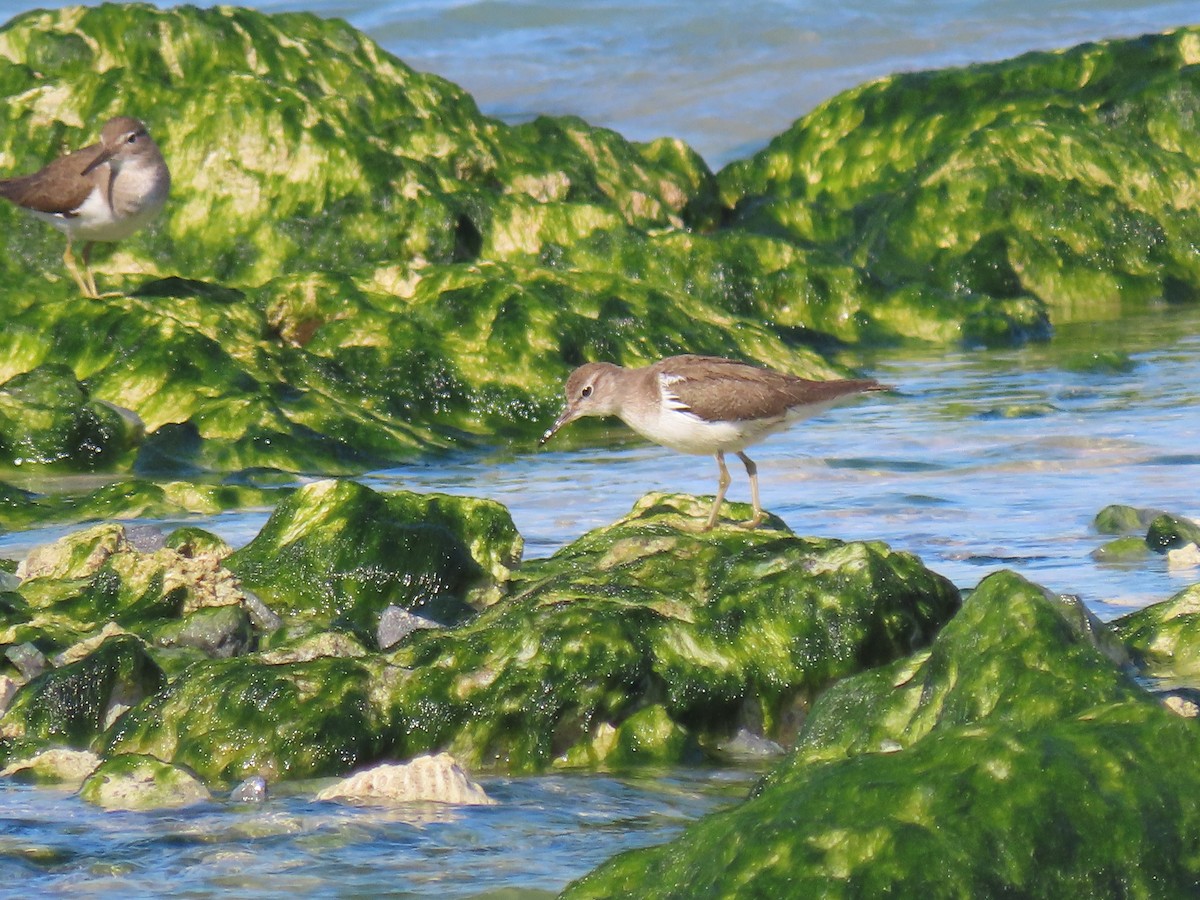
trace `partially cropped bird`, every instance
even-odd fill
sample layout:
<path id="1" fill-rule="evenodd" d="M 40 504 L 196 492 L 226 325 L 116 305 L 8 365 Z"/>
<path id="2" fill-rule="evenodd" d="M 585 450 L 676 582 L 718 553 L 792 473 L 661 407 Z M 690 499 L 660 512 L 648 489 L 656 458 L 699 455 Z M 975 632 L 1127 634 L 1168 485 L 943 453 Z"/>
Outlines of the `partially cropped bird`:
<path id="1" fill-rule="evenodd" d="M 568 423 L 585 416 L 617 416 L 636 432 L 653 442 L 687 454 L 714 454 L 719 468 L 718 491 L 704 531 L 715 526 L 730 478 L 723 454 L 735 451 L 745 466 L 750 479 L 753 516 L 745 525 L 754 528 L 766 518 L 760 503 L 756 464 L 743 452 L 746 447 L 857 394 L 891 389 L 870 378 L 815 381 L 732 360 L 712 356 L 683 355 L 667 358 L 643 368 L 625 368 L 607 363 L 587 363 L 573 371 L 565 384 L 566 406 L 540 440 L 543 444 Z"/>
<path id="2" fill-rule="evenodd" d="M 170 173 L 160 151 L 141 120 L 125 116 L 111 118 L 102 128 L 100 142 L 56 159 L 33 174 L 0 180 L 0 195 L 66 234 L 67 244 L 63 257 L 64 264 L 84 295 L 93 299 L 99 295 L 88 263 L 93 242 L 122 240 L 147 224 L 164 207 L 170 188 Z M 72 250 L 74 241 L 83 241 L 82 273 L 75 262 Z"/>

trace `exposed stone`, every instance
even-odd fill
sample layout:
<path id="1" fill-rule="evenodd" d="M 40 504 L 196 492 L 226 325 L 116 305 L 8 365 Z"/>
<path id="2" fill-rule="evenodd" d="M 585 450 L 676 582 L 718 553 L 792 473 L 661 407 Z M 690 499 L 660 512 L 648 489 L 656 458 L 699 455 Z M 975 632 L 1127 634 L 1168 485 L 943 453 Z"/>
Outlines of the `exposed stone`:
<path id="1" fill-rule="evenodd" d="M 429 802 L 462 805 L 492 805 L 495 801 L 489 798 L 478 784 L 472 781 L 451 755 L 444 753 L 436 755 L 424 755 L 402 764 L 382 764 L 360 772 L 322 790 L 317 795 L 317 800 L 343 800 L 382 803 Z"/>

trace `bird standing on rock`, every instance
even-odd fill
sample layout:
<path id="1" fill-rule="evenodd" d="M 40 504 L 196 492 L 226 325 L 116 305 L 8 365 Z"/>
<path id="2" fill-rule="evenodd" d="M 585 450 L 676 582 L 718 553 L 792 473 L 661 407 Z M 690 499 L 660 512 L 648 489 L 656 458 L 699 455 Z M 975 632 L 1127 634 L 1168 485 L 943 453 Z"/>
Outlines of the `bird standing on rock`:
<path id="1" fill-rule="evenodd" d="M 88 263 L 93 242 L 122 240 L 144 226 L 163 208 L 170 189 L 170 174 L 159 149 L 141 121 L 124 115 L 110 119 L 102 128 L 100 142 L 58 158 L 34 174 L 0 180 L 0 195 L 66 234 L 67 246 L 63 256 L 64 263 L 86 298 L 99 297 Z M 71 248 L 75 240 L 84 241 L 82 273 L 77 266 Z"/>
<path id="2" fill-rule="evenodd" d="M 766 518 L 759 499 L 756 464 L 743 452 L 745 448 L 801 420 L 819 414 L 839 402 L 859 393 L 891 389 L 872 379 L 814 381 L 723 358 L 681 354 L 641 368 L 625 368 L 608 363 L 588 363 L 573 371 L 565 384 L 566 406 L 540 440 L 543 444 L 568 423 L 585 416 L 617 416 L 637 433 L 657 444 L 690 454 L 714 454 L 719 468 L 718 491 L 704 531 L 714 527 L 730 479 L 723 454 L 735 451 L 749 474 L 754 515 L 745 525 L 753 529 Z"/>

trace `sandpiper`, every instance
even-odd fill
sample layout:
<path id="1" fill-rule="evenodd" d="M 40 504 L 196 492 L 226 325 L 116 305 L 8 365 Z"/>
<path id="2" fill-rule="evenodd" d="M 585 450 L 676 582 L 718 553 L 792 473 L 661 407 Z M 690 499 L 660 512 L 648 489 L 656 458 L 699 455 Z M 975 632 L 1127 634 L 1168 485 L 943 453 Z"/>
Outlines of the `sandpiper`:
<path id="1" fill-rule="evenodd" d="M 801 420 L 819 414 L 840 401 L 863 392 L 891 389 L 872 379 L 813 381 L 724 358 L 681 354 L 641 368 L 625 368 L 607 363 L 588 363 L 574 370 L 565 383 L 566 407 L 540 440 L 543 444 L 568 423 L 585 416 L 616 416 L 640 435 L 670 449 L 693 454 L 714 454 L 719 468 L 718 490 L 705 530 L 710 530 L 715 524 L 730 478 L 724 457 L 726 451 L 736 452 L 749 474 L 754 514 L 745 526 L 754 528 L 766 518 L 759 500 L 756 464 L 743 452 L 745 448 Z"/>
<path id="2" fill-rule="evenodd" d="M 100 142 L 58 158 L 34 174 L 0 180 L 0 195 L 67 234 L 67 246 L 63 256 L 64 263 L 85 296 L 95 298 L 99 295 L 88 263 L 93 242 L 122 240 L 148 223 L 163 207 L 170 188 L 170 175 L 159 149 L 140 120 L 120 115 L 104 123 Z M 77 268 L 71 249 L 75 240 L 83 241 L 83 272 Z"/>

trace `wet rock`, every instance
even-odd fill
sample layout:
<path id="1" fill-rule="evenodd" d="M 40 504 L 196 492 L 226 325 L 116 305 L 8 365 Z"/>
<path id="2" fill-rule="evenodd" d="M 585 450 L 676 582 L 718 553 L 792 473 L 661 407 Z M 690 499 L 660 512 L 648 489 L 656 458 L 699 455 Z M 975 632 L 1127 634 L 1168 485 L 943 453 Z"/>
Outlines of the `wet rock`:
<path id="1" fill-rule="evenodd" d="M 958 591 L 913 558 L 882 546 L 798 537 L 779 525 L 754 531 L 724 526 L 704 535 L 695 531 L 696 514 L 710 503 L 698 498 L 651 494 L 618 523 L 590 532 L 549 559 L 529 561 L 519 571 L 508 599 L 458 627 L 413 634 L 387 657 L 406 674 L 382 692 L 389 717 L 403 737 L 397 756 L 446 748 L 469 765 L 535 772 L 553 764 L 606 764 L 613 747 L 657 761 L 680 761 L 731 733 L 752 705 L 765 737 L 789 743 L 795 707 L 806 705 L 836 678 L 905 654 L 929 640 L 958 607 Z M 749 516 L 748 504 L 731 515 Z"/>
<path id="2" fill-rule="evenodd" d="M 64 468 L 75 471 L 87 471 L 115 466 L 136 447 L 143 435 L 140 421 L 123 416 L 112 404 L 95 401 L 78 381 L 69 367 L 60 363 L 48 363 L 12 377 L 0 385 L 0 461 L 7 466 Z"/>
<path id="3" fill-rule="evenodd" d="M 211 800 L 211 795 L 202 782 L 184 768 L 166 763 L 151 756 L 125 754 L 107 757 L 85 781 L 79 792 L 80 798 L 109 810 L 130 810 L 137 811 L 183 807 Z"/>
<path id="4" fill-rule="evenodd" d="M 1113 882 L 1147 895 L 1188 893 L 1200 870 L 1182 849 L 1200 838 L 1200 775 L 1177 761 L 1192 758 L 1200 747 L 1195 726 L 1166 710 L 1091 644 L 1050 594 L 1009 572 L 986 577 L 925 652 L 838 682 L 815 703 L 792 754 L 769 774 L 745 803 L 699 821 L 666 845 L 622 854 L 566 889 L 565 897 L 808 896 L 924 895 L 989 896 L 1011 893 L 1048 897 L 1107 894 Z"/>
<path id="5" fill-rule="evenodd" d="M 251 776 L 238 785 L 230 794 L 229 798 L 230 802 L 247 803 L 262 803 L 268 798 L 268 785 L 266 780 L 260 776 Z"/>
<path id="6" fill-rule="evenodd" d="M 321 656 L 305 661 L 271 664 L 251 655 L 224 660 L 199 660 L 187 668 L 185 677 L 176 677 L 153 697 L 128 712 L 105 736 L 104 755 L 145 754 L 185 766 L 210 783 L 233 783 L 257 774 L 271 781 L 340 775 L 380 758 L 392 733 L 390 722 L 382 716 L 372 696 L 374 667 L 365 660 Z"/>
<path id="7" fill-rule="evenodd" d="M 373 803 L 429 802 L 462 805 L 493 805 L 495 801 L 489 798 L 481 787 L 471 779 L 450 754 L 420 756 L 404 764 L 382 764 L 358 773 L 321 790 L 315 799 L 323 801 L 336 800 Z"/>
<path id="8" fill-rule="evenodd" d="M 109 639 L 80 660 L 48 671 L 28 683 L 19 690 L 0 722 L 6 735 L 36 738 L 81 749 L 86 747 L 130 707 L 159 690 L 164 681 L 163 673 L 136 637 L 120 635 Z"/>
<path id="9" fill-rule="evenodd" d="M 17 780 L 45 784 L 62 785 L 74 790 L 79 788 L 85 780 L 101 763 L 101 758 L 91 751 L 60 748 L 51 748 L 28 758 L 11 761 L 0 770 L 0 777 L 9 777 Z"/>
<path id="10" fill-rule="evenodd" d="M 246 653 L 252 645 L 253 635 L 249 616 L 240 605 L 226 605 L 200 609 L 179 620 L 170 622 L 155 631 L 152 638 L 159 646 L 193 648 L 212 658 L 228 658 Z"/>
<path id="11" fill-rule="evenodd" d="M 493 502 L 435 494 L 379 493 L 354 482 L 329 480 L 307 485 L 280 504 L 256 538 L 226 560 L 226 564 L 275 611 L 304 627 L 338 625 L 373 641 L 379 616 L 390 605 L 397 605 L 446 624 L 459 621 L 472 614 L 472 607 L 496 602 L 520 557 L 522 542 L 505 508 Z"/>
<path id="12" fill-rule="evenodd" d="M 1200 686 L 1200 585 L 1192 585 L 1165 601 L 1151 605 L 1114 620 L 1111 624 L 1117 635 L 1123 640 L 1140 669 L 1147 676 L 1156 678 L 1189 681 Z"/>
<path id="13" fill-rule="evenodd" d="M 1146 535 L 1146 543 L 1153 550 L 1162 553 L 1200 542 L 1200 525 L 1184 517 L 1167 514 L 1163 514 L 1154 518 L 1148 527 Z"/>
<path id="14" fill-rule="evenodd" d="M 435 629 L 443 626 L 438 623 L 391 604 L 382 612 L 377 632 L 377 644 L 381 650 L 387 650 L 393 647 L 414 631 L 422 629 Z"/>

